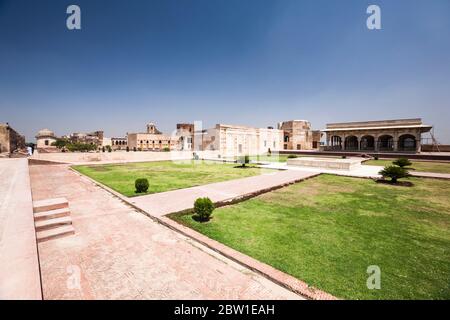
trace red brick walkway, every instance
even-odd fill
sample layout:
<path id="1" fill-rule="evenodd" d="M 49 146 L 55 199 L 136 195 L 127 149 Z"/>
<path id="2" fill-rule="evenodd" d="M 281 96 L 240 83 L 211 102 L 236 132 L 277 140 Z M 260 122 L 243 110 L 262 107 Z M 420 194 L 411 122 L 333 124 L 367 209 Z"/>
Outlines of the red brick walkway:
<path id="1" fill-rule="evenodd" d="M 39 249 L 44 296 L 45 299 L 300 299 L 301 297 L 198 243 L 146 217 L 90 181 L 69 170 L 65 165 L 58 166 L 31 166 L 30 173 L 34 200 L 65 196 L 69 202 L 76 235 L 40 243 Z"/>

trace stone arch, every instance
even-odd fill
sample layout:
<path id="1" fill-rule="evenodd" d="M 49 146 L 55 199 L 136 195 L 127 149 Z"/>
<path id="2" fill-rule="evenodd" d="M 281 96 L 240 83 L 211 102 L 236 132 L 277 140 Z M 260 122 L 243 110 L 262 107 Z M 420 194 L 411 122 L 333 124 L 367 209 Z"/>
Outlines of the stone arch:
<path id="1" fill-rule="evenodd" d="M 360 150 L 366 150 L 370 151 L 371 150 L 375 150 L 375 139 L 373 136 L 369 135 L 366 135 L 362 137 L 360 141 Z"/>
<path id="2" fill-rule="evenodd" d="M 332 136 L 330 140 L 331 146 L 333 150 L 342 150 L 342 138 L 339 136 L 336 135 Z"/>
<path id="3" fill-rule="evenodd" d="M 416 151 L 417 143 L 416 138 L 414 135 L 408 134 L 404 134 L 399 137 L 398 143 L 398 147 L 399 151 L 411 151 L 415 152 Z"/>
<path id="4" fill-rule="evenodd" d="M 393 136 L 386 134 L 385 135 L 381 135 L 378 139 L 377 144 L 378 142 L 378 150 L 383 151 L 394 151 L 394 140 Z"/>
<path id="5" fill-rule="evenodd" d="M 345 142 L 344 146 L 345 150 L 354 151 L 359 149 L 359 144 L 358 139 L 356 136 L 352 135 L 345 138 Z"/>

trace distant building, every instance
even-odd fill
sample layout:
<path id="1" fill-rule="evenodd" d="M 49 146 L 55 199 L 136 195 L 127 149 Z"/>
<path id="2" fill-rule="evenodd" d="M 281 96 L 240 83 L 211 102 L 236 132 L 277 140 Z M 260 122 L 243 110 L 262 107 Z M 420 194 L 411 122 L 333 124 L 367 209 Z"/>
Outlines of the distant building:
<path id="1" fill-rule="evenodd" d="M 85 133 L 81 133 L 77 132 L 64 137 L 65 138 L 69 139 L 72 143 L 78 143 L 91 144 L 95 145 L 99 148 L 103 147 L 104 132 L 102 131 L 95 131 L 93 132 Z"/>
<path id="2" fill-rule="evenodd" d="M 57 147 L 52 144 L 57 141 L 57 137 L 55 136 L 54 132 L 48 129 L 41 129 L 37 134 L 35 138 L 36 138 L 36 148 L 39 150 L 43 150 L 47 149 L 51 150 L 52 149 L 57 149 L 55 148 Z"/>
<path id="3" fill-rule="evenodd" d="M 7 123 L 5 124 L 0 124 L 0 153 L 11 153 L 17 150 L 25 149 L 25 137 L 17 132 Z"/>
<path id="4" fill-rule="evenodd" d="M 278 150 L 282 147 L 283 135 L 283 131 L 281 130 L 270 128 L 256 128 L 244 126 L 218 124 L 213 128 L 204 130 L 201 138 L 202 150 L 213 150 L 218 151 L 222 157 L 227 157 L 245 155 L 253 155 L 265 153 Z"/>
<path id="5" fill-rule="evenodd" d="M 318 149 L 320 145 L 321 135 L 323 134 L 318 130 L 316 131 L 312 131 L 310 122 L 305 120 L 291 120 L 278 123 L 278 129 L 283 130 L 283 150 L 309 150 Z"/>
<path id="6" fill-rule="evenodd" d="M 194 150 L 194 124 L 188 123 L 179 123 L 178 125 L 177 123 L 177 128 L 176 135 L 178 139 L 178 149 L 181 150 Z"/>
<path id="7" fill-rule="evenodd" d="M 178 148 L 178 138 L 167 135 L 162 134 L 156 127 L 152 122 L 147 125 L 147 133 L 127 133 L 127 140 L 128 146 L 131 150 L 135 149 L 141 151 L 153 151 L 174 150 Z"/>
<path id="8" fill-rule="evenodd" d="M 128 146 L 127 139 L 126 137 L 114 137 L 112 138 L 111 139 L 111 145 L 113 150 L 125 150 L 127 147 Z"/>
<path id="9" fill-rule="evenodd" d="M 326 135 L 326 143 L 325 150 L 365 151 L 386 152 L 411 152 L 415 153 L 421 151 L 421 135 L 431 130 L 432 126 L 423 124 L 421 119 L 404 119 L 358 122 L 336 123 L 327 124 L 326 129 L 322 130 Z"/>

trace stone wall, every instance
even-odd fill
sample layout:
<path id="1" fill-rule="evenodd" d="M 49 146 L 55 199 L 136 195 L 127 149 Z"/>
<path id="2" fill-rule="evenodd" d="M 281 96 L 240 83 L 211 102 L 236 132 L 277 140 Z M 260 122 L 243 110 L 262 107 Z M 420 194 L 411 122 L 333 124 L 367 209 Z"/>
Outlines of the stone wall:
<path id="1" fill-rule="evenodd" d="M 193 159 L 193 151 L 154 152 L 148 151 L 136 152 L 116 151 L 114 152 L 96 152 L 80 153 L 76 152 L 72 153 L 71 152 L 61 153 L 63 152 L 55 153 L 41 153 L 35 152 L 30 159 L 35 160 L 74 164 L 85 163 L 107 163 L 136 162 L 159 161 L 172 160 Z M 200 158 L 213 159 L 218 159 L 218 152 L 210 151 L 196 151 Z"/>
<path id="2" fill-rule="evenodd" d="M 21 135 L 8 125 L 6 124 L 0 124 L 0 153 L 11 153 L 19 149 L 25 149 L 25 137 Z"/>

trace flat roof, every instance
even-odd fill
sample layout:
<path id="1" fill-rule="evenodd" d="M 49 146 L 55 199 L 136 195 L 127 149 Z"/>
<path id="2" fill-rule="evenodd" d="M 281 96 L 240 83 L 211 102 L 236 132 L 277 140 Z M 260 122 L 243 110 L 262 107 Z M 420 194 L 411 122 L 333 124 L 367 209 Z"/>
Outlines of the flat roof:
<path id="1" fill-rule="evenodd" d="M 373 130 L 394 129 L 406 129 L 419 128 L 431 130 L 432 126 L 428 125 L 399 125 L 395 126 L 389 126 L 369 127 L 356 127 L 338 128 L 324 129 L 320 131 L 324 132 L 328 132 L 345 131 L 352 131 Z"/>

